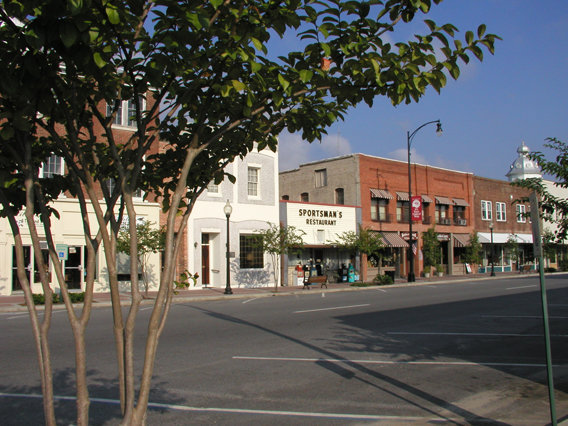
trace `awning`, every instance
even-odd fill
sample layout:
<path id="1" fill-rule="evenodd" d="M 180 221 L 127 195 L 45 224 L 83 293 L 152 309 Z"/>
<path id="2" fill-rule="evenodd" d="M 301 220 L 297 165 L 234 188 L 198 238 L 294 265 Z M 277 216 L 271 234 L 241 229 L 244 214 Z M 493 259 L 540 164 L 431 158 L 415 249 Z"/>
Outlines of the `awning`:
<path id="1" fill-rule="evenodd" d="M 409 247 L 408 243 L 396 232 L 381 232 L 381 235 L 386 246 L 391 247 Z"/>
<path id="2" fill-rule="evenodd" d="M 393 199 L 393 196 L 388 192 L 390 191 L 379 189 L 375 189 L 371 188 L 370 190 L 371 194 L 371 197 L 376 198 L 389 199 Z"/>
<path id="3" fill-rule="evenodd" d="M 470 234 L 453 234 L 454 240 L 454 247 L 465 247 L 469 245 L 470 238 Z"/>
<path id="4" fill-rule="evenodd" d="M 445 197 L 443 197 L 435 196 L 436 205 L 437 204 L 451 205 L 453 204 L 451 200 L 449 198 Z"/>
<path id="5" fill-rule="evenodd" d="M 504 244 L 508 241 L 511 236 L 515 237 L 515 241 L 520 244 L 532 244 L 533 241 L 532 234 L 519 234 L 497 233 L 493 232 L 493 243 L 498 244 Z M 478 232 L 479 242 L 486 244 L 491 244 L 491 232 Z"/>
<path id="6" fill-rule="evenodd" d="M 453 198 L 453 201 L 454 205 L 468 207 L 469 205 L 466 200 L 457 198 Z"/>
<path id="7" fill-rule="evenodd" d="M 409 201 L 409 197 L 408 192 L 398 192 L 397 190 L 396 194 L 397 196 L 397 200 L 401 201 L 405 201 L 407 202 Z"/>
<path id="8" fill-rule="evenodd" d="M 427 195 L 422 195 L 422 199 L 423 203 L 431 203 L 434 201 Z"/>

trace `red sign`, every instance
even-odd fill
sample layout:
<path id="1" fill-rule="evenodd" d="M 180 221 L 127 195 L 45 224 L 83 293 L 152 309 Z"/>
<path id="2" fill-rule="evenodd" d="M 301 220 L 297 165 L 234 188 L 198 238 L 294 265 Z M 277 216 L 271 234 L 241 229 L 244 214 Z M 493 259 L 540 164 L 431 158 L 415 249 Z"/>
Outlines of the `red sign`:
<path id="1" fill-rule="evenodd" d="M 422 203 L 421 196 L 412 196 L 411 201 L 411 220 L 414 221 L 422 221 Z"/>

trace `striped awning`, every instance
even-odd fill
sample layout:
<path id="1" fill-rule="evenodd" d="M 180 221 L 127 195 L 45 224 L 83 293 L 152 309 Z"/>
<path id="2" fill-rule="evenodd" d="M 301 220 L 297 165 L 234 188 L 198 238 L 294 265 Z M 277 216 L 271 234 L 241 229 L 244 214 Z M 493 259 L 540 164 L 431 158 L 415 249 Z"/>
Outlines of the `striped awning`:
<path id="1" fill-rule="evenodd" d="M 451 205 L 453 205 L 452 201 L 448 198 L 447 197 L 435 196 L 435 198 L 436 204 Z"/>
<path id="2" fill-rule="evenodd" d="M 373 198 L 392 199 L 393 199 L 393 197 L 388 190 L 376 189 L 371 188 L 370 190 L 372 199 Z"/>
<path id="3" fill-rule="evenodd" d="M 423 203 L 431 203 L 434 201 L 427 195 L 422 195 L 422 199 Z"/>
<path id="4" fill-rule="evenodd" d="M 405 201 L 407 202 L 409 201 L 409 197 L 408 192 L 401 192 L 397 191 L 396 193 L 397 197 L 397 200 L 401 201 Z"/>
<path id="5" fill-rule="evenodd" d="M 396 232 L 392 232 L 382 231 L 381 235 L 386 246 L 391 247 L 409 247 L 408 243 Z"/>
<path id="6" fill-rule="evenodd" d="M 453 234 L 454 240 L 454 247 L 465 247 L 469 245 L 470 238 L 470 234 Z"/>
<path id="7" fill-rule="evenodd" d="M 457 206 L 461 206 L 468 207 L 469 205 L 466 200 L 457 198 L 453 198 L 453 204 Z"/>

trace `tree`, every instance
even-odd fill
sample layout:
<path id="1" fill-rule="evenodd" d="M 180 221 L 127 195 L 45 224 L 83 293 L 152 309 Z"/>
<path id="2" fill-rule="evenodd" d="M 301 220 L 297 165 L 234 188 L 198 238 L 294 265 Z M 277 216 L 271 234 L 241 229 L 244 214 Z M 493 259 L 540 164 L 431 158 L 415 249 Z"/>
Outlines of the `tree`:
<path id="1" fill-rule="evenodd" d="M 422 234 L 423 248 L 422 247 L 424 261 L 424 265 L 425 269 L 427 268 L 436 267 L 441 261 L 440 245 L 434 226 Z"/>
<path id="2" fill-rule="evenodd" d="M 279 268 L 281 255 L 294 253 L 300 251 L 304 245 L 303 241 L 304 231 L 298 229 L 293 226 L 282 226 L 268 222 L 268 228 L 262 229 L 255 231 L 255 246 L 271 256 L 274 278 L 275 288 L 275 292 L 278 292 L 279 272 Z"/>
<path id="3" fill-rule="evenodd" d="M 466 247 L 465 254 L 465 262 L 471 264 L 479 265 L 482 260 L 482 246 L 479 241 L 479 237 L 477 232 L 473 232 L 470 236 L 469 243 Z"/>
<path id="4" fill-rule="evenodd" d="M 517 267 L 518 267 L 520 258 L 520 249 L 519 244 L 515 235 L 511 234 L 508 238 L 504 246 L 505 250 L 505 251 L 513 261 L 517 263 Z"/>
<path id="5" fill-rule="evenodd" d="M 337 240 L 332 243 L 342 248 L 369 256 L 374 255 L 380 257 L 385 245 L 379 232 L 373 230 L 369 228 L 364 228 L 359 226 L 359 232 L 347 231 L 337 236 Z M 366 281 L 367 276 L 362 276 L 362 280 Z"/>
<path id="6" fill-rule="evenodd" d="M 542 213 L 542 217 L 546 222 L 557 224 L 557 229 L 554 234 L 557 242 L 562 242 L 568 237 L 568 200 L 564 197 L 552 194 L 549 187 L 547 187 L 541 179 L 534 178 L 530 178 L 513 182 L 512 184 L 530 189 L 536 191 L 540 199 L 539 203 Z M 547 138 L 547 142 L 544 146 L 556 152 L 556 157 L 551 160 L 547 159 L 544 153 L 538 151 L 529 153 L 529 158 L 536 161 L 541 168 L 543 173 L 552 176 L 554 180 L 553 187 L 564 189 L 568 189 L 568 145 L 564 142 L 555 138 Z"/>
<path id="7" fill-rule="evenodd" d="M 547 266 L 550 266 L 550 261 L 556 259 L 557 254 L 558 246 L 556 238 L 554 234 L 550 229 L 546 229 L 543 233 L 542 238 L 542 243 L 543 255 L 546 260 Z"/>
<path id="8" fill-rule="evenodd" d="M 144 424 L 157 348 L 174 294 L 175 263 L 188 220 L 196 200 L 210 181 L 234 180 L 223 168 L 237 157 L 243 157 L 254 147 L 276 149 L 277 135 L 285 128 L 311 142 L 323 136 L 329 126 L 362 101 L 371 106 L 377 97 L 387 97 L 394 105 L 418 101 L 430 87 L 439 92 L 446 84 L 446 73 L 456 80 L 460 72 L 460 62 L 468 63 L 471 54 L 482 61 L 484 48 L 493 54 L 495 35 L 486 33 L 484 24 L 459 41 L 453 24 L 440 25 L 426 19 L 425 34 L 394 44 L 387 42 L 398 26 L 428 12 L 440 0 L 395 0 L 384 3 L 331 0 L 278 3 L 261 1 L 233 2 L 218 0 L 207 2 L 96 0 L 89 1 L 33 0 L 24 2 L 6 1 L 0 10 L 0 164 L 0 214 L 8 218 L 14 238 L 18 273 L 29 309 L 40 367 L 46 424 L 56 424 L 53 408 L 51 362 L 48 337 L 52 309 L 48 302 L 41 322 L 33 303 L 25 272 L 20 226 L 14 218 L 23 210 L 36 254 L 41 252 L 34 218 L 39 214 L 75 340 L 77 389 L 77 425 L 87 424 L 89 408 L 85 332 L 90 316 L 95 276 L 95 258 L 102 246 L 110 283 L 119 388 L 124 424 Z M 132 195 L 140 188 L 161 203 L 166 215 L 164 265 L 153 310 L 146 328 L 146 343 L 139 380 L 135 378 L 134 343 L 136 320 L 142 298 L 138 286 L 136 210 Z M 49 203 L 63 191 L 77 199 L 83 215 L 87 259 L 84 309 L 76 313 L 69 298 L 51 232 L 51 221 L 58 216 Z M 125 315 L 119 295 L 116 262 L 117 237 L 123 215 L 129 220 L 132 291 Z M 53 179 L 39 178 L 39 167 L 51 154 L 65 158 L 67 176 Z M 304 44 L 295 51 L 275 52 L 268 49 L 271 37 L 298 37 Z M 126 100 L 132 104 L 127 113 L 134 131 L 123 138 L 112 126 Z M 43 258 L 37 255 L 44 295 L 51 293 Z M 89 221 L 88 210 L 94 211 L 95 221 Z M 116 182 L 111 192 L 108 182 Z"/>
<path id="9" fill-rule="evenodd" d="M 163 229 L 157 228 L 153 228 L 154 224 L 148 221 L 143 221 L 136 224 L 137 245 L 136 249 L 136 253 L 141 270 L 142 279 L 144 287 L 145 295 L 147 298 L 149 287 L 149 280 L 147 268 L 150 254 L 154 253 L 158 253 L 163 250 L 165 241 L 164 239 L 165 235 Z M 121 227 L 117 240 L 117 251 L 130 256 L 130 234 L 127 227 Z"/>

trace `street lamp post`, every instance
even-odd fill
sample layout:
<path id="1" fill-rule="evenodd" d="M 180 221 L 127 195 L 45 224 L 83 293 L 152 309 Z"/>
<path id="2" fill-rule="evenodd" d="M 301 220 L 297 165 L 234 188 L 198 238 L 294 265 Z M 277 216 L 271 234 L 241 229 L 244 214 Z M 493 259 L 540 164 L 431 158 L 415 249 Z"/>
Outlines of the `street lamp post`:
<path id="1" fill-rule="evenodd" d="M 494 254 L 495 256 L 494 248 L 493 231 L 494 225 L 492 221 L 489 225 L 490 229 L 491 239 L 491 271 L 490 276 L 495 276 L 494 263 Z"/>
<path id="2" fill-rule="evenodd" d="M 233 293 L 231 288 L 230 279 L 230 223 L 229 219 L 232 212 L 232 207 L 228 199 L 224 208 L 224 212 L 226 216 L 226 226 L 227 230 L 226 245 L 226 287 L 224 293 L 229 295 Z"/>
<path id="3" fill-rule="evenodd" d="M 409 241 L 410 245 L 409 252 L 409 263 L 408 282 L 415 282 L 414 256 L 413 247 L 413 230 L 411 212 L 412 195 L 411 174 L 411 147 L 413 139 L 417 132 L 424 127 L 430 124 L 436 123 L 437 127 L 436 132 L 439 137 L 442 133 L 442 129 L 440 120 L 433 120 L 435 121 L 430 121 L 423 124 L 412 132 L 408 131 L 407 134 L 407 144 L 408 166 L 408 186 L 409 208 Z"/>

